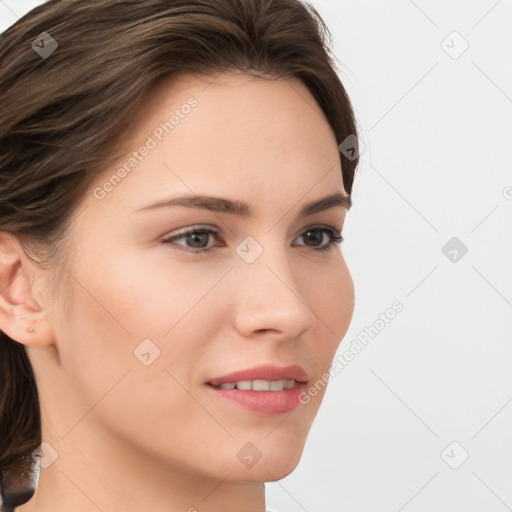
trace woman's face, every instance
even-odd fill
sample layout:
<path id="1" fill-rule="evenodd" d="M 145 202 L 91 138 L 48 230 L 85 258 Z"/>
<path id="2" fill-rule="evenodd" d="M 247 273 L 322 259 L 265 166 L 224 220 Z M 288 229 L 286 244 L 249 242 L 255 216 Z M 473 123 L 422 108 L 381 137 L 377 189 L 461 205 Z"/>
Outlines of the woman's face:
<path id="1" fill-rule="evenodd" d="M 210 82 L 188 76 L 160 85 L 150 97 L 139 120 L 129 130 L 128 153 L 94 182 L 71 224 L 66 299 L 50 316 L 58 350 L 58 369 L 48 378 L 35 361 L 45 424 L 61 438 L 60 449 L 93 438 L 116 454 L 125 449 L 192 472 L 233 480 L 270 481 L 288 475 L 298 463 L 309 430 L 325 391 L 323 378 L 350 323 L 354 304 L 353 283 L 338 244 L 330 244 L 329 232 L 342 230 L 347 210 L 341 202 L 329 202 L 322 210 L 300 213 L 309 204 L 344 190 L 337 143 L 328 123 L 307 88 L 295 79 L 270 81 L 246 75 L 225 74 Z M 257 370 L 251 375 L 229 377 L 223 380 L 249 381 L 308 380 L 297 389 L 278 391 L 217 390 L 210 384 L 218 377 L 264 365 L 277 366 L 277 374 Z M 279 368 L 301 366 L 304 375 L 281 373 Z M 316 396 L 297 395 L 319 381 Z M 170 199 L 175 205 L 150 206 Z M 223 201 L 201 200 L 203 195 Z"/>

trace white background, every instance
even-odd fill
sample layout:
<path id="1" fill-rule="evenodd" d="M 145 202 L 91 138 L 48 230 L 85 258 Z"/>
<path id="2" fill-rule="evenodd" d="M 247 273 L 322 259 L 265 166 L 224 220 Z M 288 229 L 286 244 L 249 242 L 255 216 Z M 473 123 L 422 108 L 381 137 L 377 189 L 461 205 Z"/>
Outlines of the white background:
<path id="1" fill-rule="evenodd" d="M 338 353 L 342 354 L 352 341 L 398 300 L 404 309 L 376 335 L 330 383 L 298 468 L 285 479 L 267 485 L 268 506 L 283 512 L 388 512 L 442 511 L 447 512 L 502 512 L 512 509 L 512 158 L 512 1 L 398 0 L 318 0 L 312 1 L 331 29 L 341 77 L 352 100 L 366 149 L 362 154 L 353 194 L 354 205 L 346 220 L 343 250 L 356 287 L 356 306 L 352 323 Z M 41 1 L 0 0 L 0 31 Z M 455 236 L 469 249 L 453 263 L 442 251 L 443 246 Z"/>

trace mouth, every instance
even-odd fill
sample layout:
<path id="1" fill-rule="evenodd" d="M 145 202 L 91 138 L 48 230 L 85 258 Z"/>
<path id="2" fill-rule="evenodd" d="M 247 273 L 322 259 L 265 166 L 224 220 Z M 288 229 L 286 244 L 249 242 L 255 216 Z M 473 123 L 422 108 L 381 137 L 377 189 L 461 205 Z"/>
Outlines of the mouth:
<path id="1" fill-rule="evenodd" d="M 289 412 L 296 408 L 300 404 L 299 395 L 305 390 L 308 377 L 304 369 L 299 366 L 279 367 L 271 365 L 266 365 L 236 372 L 220 377 L 212 379 L 205 383 L 215 396 L 228 402 L 232 405 L 239 406 L 258 415 L 273 416 Z"/>
<path id="2" fill-rule="evenodd" d="M 214 384 L 208 383 L 207 384 L 216 389 L 237 389 L 245 391 L 281 391 L 291 389 L 301 384 L 293 379 L 287 380 L 272 380 L 274 381 L 257 379 L 255 380 L 248 380 L 233 382 L 226 382 L 215 386 Z"/>
<path id="3" fill-rule="evenodd" d="M 305 370 L 299 365 L 295 365 L 284 367 L 273 365 L 261 365 L 259 366 L 234 372 L 223 376 L 210 379 L 207 383 L 214 387 L 218 387 L 224 384 L 228 385 L 228 389 L 235 387 L 238 389 L 263 391 L 289 389 L 296 383 L 304 383 L 308 380 L 308 376 Z"/>

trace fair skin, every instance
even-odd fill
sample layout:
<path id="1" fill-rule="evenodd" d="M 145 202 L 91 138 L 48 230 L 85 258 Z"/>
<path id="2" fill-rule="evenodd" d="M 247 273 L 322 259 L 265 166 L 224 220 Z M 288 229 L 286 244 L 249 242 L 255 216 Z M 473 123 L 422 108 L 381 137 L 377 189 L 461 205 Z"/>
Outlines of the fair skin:
<path id="1" fill-rule="evenodd" d="M 141 145 L 159 124 L 194 95 L 198 103 L 101 201 L 92 194 L 130 157 L 126 155 L 96 180 L 80 206 L 69 231 L 69 258 L 64 266 L 65 290 L 57 297 L 48 295 L 49 272 L 28 259 L 14 237 L 0 233 L 1 292 L 0 329 L 26 347 L 36 376 L 42 411 L 42 437 L 59 455 L 47 469 L 41 469 L 35 498 L 16 510 L 45 512 L 136 511 L 265 512 L 264 482 L 283 478 L 295 468 L 326 388 L 290 413 L 263 415 L 214 397 L 205 383 L 213 377 L 264 364 L 303 366 L 311 385 L 327 371 L 350 322 L 354 306 L 353 283 L 338 244 L 319 252 L 315 247 L 328 245 L 329 236 L 319 234 L 321 243 L 307 240 L 305 228 L 329 227 L 341 232 L 347 211 L 341 204 L 300 218 L 299 212 L 306 204 L 344 190 L 338 148 L 332 130 L 307 88 L 296 79 L 270 81 L 232 72 L 209 80 L 188 76 L 160 85 L 148 100 L 143 113 L 124 138 L 130 152 Z M 180 206 L 136 211 L 155 201 L 177 194 L 209 195 L 245 202 L 253 211 L 250 216 Z M 133 353 L 143 339 L 151 339 L 161 355 L 146 367 Z M 161 241 L 195 226 L 217 229 L 218 235 L 202 235 L 198 243 L 184 237 L 167 244 Z M 235 251 L 238 245 L 250 235 L 264 251 L 250 264 Z M 242 463 L 236 453 L 250 441 L 263 456 L 251 468 Z M 211 247 L 211 252 L 193 253 L 200 245 Z"/>

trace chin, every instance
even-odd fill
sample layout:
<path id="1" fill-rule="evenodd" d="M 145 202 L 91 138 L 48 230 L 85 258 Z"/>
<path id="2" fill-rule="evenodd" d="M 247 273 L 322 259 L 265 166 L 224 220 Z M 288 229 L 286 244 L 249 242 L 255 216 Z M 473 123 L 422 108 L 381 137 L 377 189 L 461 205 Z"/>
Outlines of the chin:
<path id="1" fill-rule="evenodd" d="M 272 466 L 266 473 L 266 477 L 264 481 L 269 482 L 277 481 L 283 479 L 294 471 L 298 465 L 300 460 L 300 455 L 297 460 L 292 463 L 291 461 L 285 461 L 276 466 Z"/>
<path id="2" fill-rule="evenodd" d="M 230 480 L 241 482 L 261 482 L 261 483 L 278 481 L 284 478 L 290 474 L 296 469 L 298 462 L 293 464 L 289 463 L 289 461 L 281 461 L 280 465 L 268 464 L 262 465 L 258 468 L 254 467 L 248 470 L 241 470 L 237 472 L 233 472 L 230 477 Z"/>
<path id="3" fill-rule="evenodd" d="M 246 480 L 264 482 L 270 482 L 279 480 L 284 478 L 295 470 L 300 461 L 303 449 L 303 445 L 299 446 L 295 445 L 289 449 L 277 448 L 266 454 L 251 468 L 240 470 L 239 475 L 241 480 Z"/>

